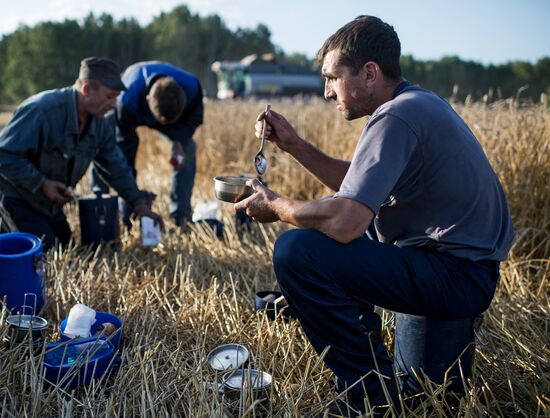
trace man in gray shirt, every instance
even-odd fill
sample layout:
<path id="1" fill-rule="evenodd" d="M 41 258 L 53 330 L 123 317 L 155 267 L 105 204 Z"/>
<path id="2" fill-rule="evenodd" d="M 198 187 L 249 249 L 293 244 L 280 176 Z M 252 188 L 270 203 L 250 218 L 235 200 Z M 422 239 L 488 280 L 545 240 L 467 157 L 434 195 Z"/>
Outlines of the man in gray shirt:
<path id="1" fill-rule="evenodd" d="M 505 259 L 512 244 L 513 228 L 503 190 L 480 145 L 465 123 L 446 102 L 436 95 L 404 80 L 399 63 L 400 42 L 392 27 L 373 16 L 359 16 L 326 40 L 318 55 L 325 81 L 325 99 L 334 101 L 347 120 L 371 115 L 361 135 L 351 162 L 329 157 L 299 136 L 283 116 L 274 111 L 259 114 L 255 135 L 259 136 L 265 119 L 268 138 L 336 192 L 333 198 L 315 201 L 301 201 L 281 197 L 255 180 L 249 182 L 256 193 L 234 206 L 259 222 L 283 221 L 299 227 L 283 233 L 275 244 L 273 262 L 279 286 L 317 353 L 330 346 L 325 362 L 336 374 L 338 391 L 349 387 L 348 398 L 357 411 L 364 410 L 363 399 L 366 393 L 374 405 L 386 403 L 387 399 L 375 370 L 388 377 L 392 377 L 392 364 L 380 338 L 381 320 L 374 311 L 375 306 L 402 313 L 446 320 L 473 318 L 488 308 L 497 284 L 499 261 Z M 374 226 L 377 241 L 367 238 L 364 231 Z"/>
<path id="2" fill-rule="evenodd" d="M 104 58 L 90 57 L 82 60 L 78 79 L 74 86 L 42 92 L 27 99 L 17 108 L 10 122 L 0 133 L 0 201 L 20 231 L 31 233 L 42 238 L 46 250 L 57 242 L 67 244 L 71 237 L 71 232 L 62 207 L 73 198 L 71 189 L 75 187 L 93 161 L 104 180 L 117 190 L 119 194 L 132 204 L 138 216 L 149 216 L 162 225 L 162 218 L 150 210 L 146 203 L 146 197 L 138 189 L 130 168 L 116 143 L 114 128 L 104 118 L 105 113 L 114 108 L 117 96 L 125 87 L 120 78 L 120 68 L 114 61 Z"/>

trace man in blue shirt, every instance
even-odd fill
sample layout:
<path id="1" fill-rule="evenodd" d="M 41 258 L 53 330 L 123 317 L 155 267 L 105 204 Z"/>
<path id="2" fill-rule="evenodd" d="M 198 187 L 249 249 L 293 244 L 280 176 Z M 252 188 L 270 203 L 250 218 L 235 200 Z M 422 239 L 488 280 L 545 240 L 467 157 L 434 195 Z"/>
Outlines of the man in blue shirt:
<path id="1" fill-rule="evenodd" d="M 82 60 L 79 75 L 74 86 L 42 92 L 27 99 L 17 108 L 10 122 L 0 133 L 0 201 L 20 231 L 31 233 L 44 239 L 44 248 L 50 248 L 57 241 L 66 245 L 71 237 L 71 231 L 62 209 L 63 205 L 74 199 L 72 191 L 93 161 L 101 178 L 108 183 L 133 206 L 134 212 L 140 216 L 150 216 L 162 225 L 162 218 L 150 210 L 146 203 L 146 196 L 138 189 L 130 168 L 116 144 L 113 128 L 103 116 L 114 107 L 117 96 L 125 87 L 120 78 L 120 70 L 118 64 L 106 58 L 90 57 Z"/>
<path id="2" fill-rule="evenodd" d="M 499 275 L 499 262 L 506 258 L 511 247 L 514 233 L 506 198 L 499 181 L 475 136 L 447 102 L 438 96 L 404 80 L 400 69 L 400 42 L 392 27 L 374 16 L 361 16 L 346 24 L 326 40 L 318 54 L 325 80 L 325 99 L 333 101 L 347 121 L 370 116 L 362 132 L 351 162 L 330 157 L 301 137 L 282 115 L 274 111 L 259 114 L 255 135 L 260 136 L 265 119 L 267 137 L 337 193 L 330 199 L 302 201 L 279 196 L 255 179 L 248 182 L 256 192 L 234 206 L 259 222 L 282 221 L 297 226 L 279 236 L 274 246 L 273 263 L 280 288 L 313 347 L 319 354 L 329 347 L 324 360 L 337 377 L 337 390 L 347 392 L 351 416 L 365 409 L 364 398 L 366 394 L 373 406 L 395 401 L 392 365 L 381 338 L 381 319 L 374 310 L 375 306 L 404 314 L 445 321 L 464 320 L 467 325 L 487 309 L 494 295 Z M 366 238 L 365 231 L 373 225 L 378 240 Z M 458 356 L 465 347 L 452 347 Z M 429 352 L 430 347 L 416 347 Z"/>
<path id="3" fill-rule="evenodd" d="M 127 68 L 122 77 L 127 88 L 118 99 L 115 113 L 117 138 L 118 144 L 136 175 L 135 162 L 139 141 L 136 128 L 143 125 L 152 128 L 167 136 L 172 143 L 172 155 L 169 162 L 173 165 L 173 176 L 171 194 L 170 216 L 177 225 L 182 226 L 191 220 L 191 197 L 196 169 L 196 144 L 192 137 L 195 131 L 203 122 L 203 114 L 202 89 L 199 81 L 194 75 L 168 63 L 157 61 L 137 62 Z M 125 222 L 129 226 L 129 212 L 127 207 L 124 211 Z M 102 186 L 95 175 L 94 177 L 95 184 Z"/>

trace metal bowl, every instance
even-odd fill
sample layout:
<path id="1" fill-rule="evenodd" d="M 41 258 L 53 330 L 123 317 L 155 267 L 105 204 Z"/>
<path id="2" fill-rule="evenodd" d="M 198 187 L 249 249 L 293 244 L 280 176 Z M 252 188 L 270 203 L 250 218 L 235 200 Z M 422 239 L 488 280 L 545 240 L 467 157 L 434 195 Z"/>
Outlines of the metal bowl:
<path id="1" fill-rule="evenodd" d="M 249 196 L 253 193 L 253 189 L 245 183 L 250 179 L 246 176 L 216 176 L 214 178 L 215 194 L 217 199 L 227 202 L 235 203 Z"/>
<path id="2" fill-rule="evenodd" d="M 255 294 L 254 306 L 256 311 L 264 312 L 270 320 L 275 320 L 279 314 L 285 319 L 295 318 L 295 317 L 285 300 L 281 301 L 280 300 L 284 295 L 278 291 L 260 291 Z"/>

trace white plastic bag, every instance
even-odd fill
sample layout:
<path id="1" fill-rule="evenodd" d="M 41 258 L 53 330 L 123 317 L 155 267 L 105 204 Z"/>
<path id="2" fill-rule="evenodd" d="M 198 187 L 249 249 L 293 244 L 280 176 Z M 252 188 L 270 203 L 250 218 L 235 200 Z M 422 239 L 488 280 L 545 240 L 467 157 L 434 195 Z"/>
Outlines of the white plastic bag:
<path id="1" fill-rule="evenodd" d="M 92 325 L 95 321 L 96 311 L 83 304 L 76 304 L 70 310 L 64 332 L 68 337 L 81 337 L 85 338 L 89 337 L 91 333 L 90 330 Z"/>

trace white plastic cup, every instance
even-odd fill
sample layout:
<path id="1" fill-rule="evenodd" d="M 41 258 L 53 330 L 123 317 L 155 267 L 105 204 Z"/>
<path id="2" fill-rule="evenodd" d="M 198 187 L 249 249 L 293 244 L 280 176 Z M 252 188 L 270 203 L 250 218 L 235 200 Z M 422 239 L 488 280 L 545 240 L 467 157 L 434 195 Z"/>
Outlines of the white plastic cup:
<path id="1" fill-rule="evenodd" d="M 64 332 L 68 337 L 81 337 L 86 338 L 91 335 L 90 329 L 95 320 L 96 311 L 83 304 L 76 304 L 70 310 L 66 326 Z"/>

